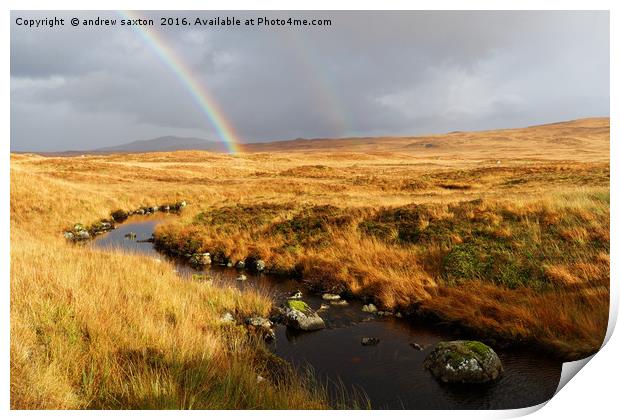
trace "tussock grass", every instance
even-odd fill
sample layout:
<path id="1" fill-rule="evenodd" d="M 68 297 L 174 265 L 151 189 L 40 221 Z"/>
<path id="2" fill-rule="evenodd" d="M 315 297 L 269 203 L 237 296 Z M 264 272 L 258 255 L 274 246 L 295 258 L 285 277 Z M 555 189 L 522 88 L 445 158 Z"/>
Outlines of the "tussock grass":
<path id="1" fill-rule="evenodd" d="M 181 222 L 162 226 L 156 233 L 156 240 L 165 248 L 187 250 L 190 242 L 195 252 L 215 251 L 232 259 L 261 258 L 275 271 L 299 277 L 321 292 L 347 293 L 374 300 L 386 309 L 419 312 L 462 324 L 484 336 L 537 343 L 567 358 L 579 357 L 596 351 L 604 335 L 607 320 L 609 277 L 609 206 L 597 193 L 575 191 L 571 195 L 526 202 L 490 202 L 478 200 L 447 204 L 411 205 L 388 208 L 340 208 L 333 206 L 304 207 L 291 211 L 292 203 L 277 215 L 261 204 L 250 211 L 245 207 L 246 219 L 239 219 L 239 212 L 230 212 L 230 219 L 223 219 L 221 210 L 214 210 L 215 218 L 199 217 L 186 226 Z M 227 226 L 224 235 L 220 225 Z M 549 308 L 548 302 L 558 303 Z"/>
<path id="2" fill-rule="evenodd" d="M 205 283 L 184 281 L 175 275 L 171 266 L 134 255 L 93 251 L 87 248 L 68 247 L 61 253 L 53 251 L 65 244 L 58 243 L 50 250 L 52 243 L 13 237 L 11 300 L 12 319 L 11 328 L 11 403 L 16 408 L 324 408 L 323 395 L 306 387 L 305 383 L 287 371 L 285 375 L 259 384 L 256 376 L 270 377 L 261 343 L 248 336 L 244 328 L 222 325 L 218 319 L 224 311 L 231 311 L 239 320 L 254 314 L 267 316 L 271 304 L 261 296 L 215 287 Z"/>

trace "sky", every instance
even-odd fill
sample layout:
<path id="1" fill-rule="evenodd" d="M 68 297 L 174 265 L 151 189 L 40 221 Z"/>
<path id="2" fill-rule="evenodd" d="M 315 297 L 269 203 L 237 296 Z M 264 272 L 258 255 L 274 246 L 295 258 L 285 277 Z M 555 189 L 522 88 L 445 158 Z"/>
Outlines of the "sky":
<path id="1" fill-rule="evenodd" d="M 186 12 L 139 12 L 142 17 L 155 19 L 155 26 L 148 28 L 171 49 L 201 89 L 210 92 L 211 101 L 241 143 L 302 138 L 415 135 L 526 126 L 609 114 L 609 12 L 558 11 L 452 12 L 332 12 Z M 74 27 L 68 24 L 71 17 L 123 19 L 116 12 L 12 12 L 11 36 L 11 151 L 49 151 L 86 150 L 169 135 L 224 141 L 213 120 L 201 110 L 191 92 L 170 65 L 134 27 Z M 271 26 L 159 26 L 159 17 L 196 19 L 230 15 L 239 18 L 331 18 L 331 26 L 295 27 Z M 64 26 L 34 28 L 15 24 L 18 19 L 66 18 Z"/>

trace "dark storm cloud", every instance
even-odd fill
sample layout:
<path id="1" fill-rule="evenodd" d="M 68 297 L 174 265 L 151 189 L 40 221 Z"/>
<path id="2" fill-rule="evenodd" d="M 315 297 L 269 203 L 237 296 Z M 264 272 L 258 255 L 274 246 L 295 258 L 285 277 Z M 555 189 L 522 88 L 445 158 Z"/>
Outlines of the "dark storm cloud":
<path id="1" fill-rule="evenodd" d="M 203 17 L 234 15 L 240 18 L 262 16 L 332 18 L 332 27 L 296 28 L 221 28 L 177 27 L 156 29 L 208 89 L 240 136 L 247 141 L 310 137 L 416 134 L 527 125 L 609 113 L 609 18 L 606 12 L 282 12 L 259 13 L 221 12 L 157 12 L 144 15 Z M 15 17 L 79 16 L 72 12 L 54 13 L 12 12 L 11 37 L 11 150 L 57 150 L 93 148 L 164 135 L 195 136 L 217 140 L 216 132 L 171 70 L 139 35 L 127 28 L 74 28 L 69 26 L 43 29 L 30 29 L 15 25 Z M 80 17 L 120 17 L 112 12 L 87 12 Z"/>

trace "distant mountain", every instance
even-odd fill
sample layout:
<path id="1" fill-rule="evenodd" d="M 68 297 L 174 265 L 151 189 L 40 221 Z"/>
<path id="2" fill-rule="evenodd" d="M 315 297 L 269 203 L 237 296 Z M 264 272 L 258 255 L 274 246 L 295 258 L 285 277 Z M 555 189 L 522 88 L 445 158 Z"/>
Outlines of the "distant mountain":
<path id="1" fill-rule="evenodd" d="M 130 152 L 151 152 L 166 151 L 189 150 L 224 151 L 226 150 L 224 145 L 218 142 L 214 142 L 199 138 L 187 137 L 165 136 L 147 140 L 140 140 L 113 146 L 95 149 L 87 152 L 88 153 L 99 152 L 103 153 Z"/>

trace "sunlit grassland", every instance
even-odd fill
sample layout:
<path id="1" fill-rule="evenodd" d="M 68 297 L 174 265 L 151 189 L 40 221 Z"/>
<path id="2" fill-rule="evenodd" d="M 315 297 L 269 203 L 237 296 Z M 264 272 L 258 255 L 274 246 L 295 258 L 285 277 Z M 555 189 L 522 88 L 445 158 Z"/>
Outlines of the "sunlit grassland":
<path id="1" fill-rule="evenodd" d="M 320 290 L 343 291 L 410 314 L 458 324 L 478 336 L 540 346 L 568 360 L 596 352 L 606 332 L 609 300 L 609 120 L 602 119 L 504 132 L 462 133 L 418 139 L 388 139 L 383 142 L 337 143 L 306 150 L 258 150 L 236 156 L 189 152 L 73 157 L 11 155 L 11 405 L 19 408 L 325 408 L 325 393 L 309 378 L 281 367 L 244 328 L 221 325 L 218 318 L 228 310 L 240 319 L 251 314 L 267 315 L 272 307 L 269 297 L 180 279 L 169 264 L 144 257 L 74 245 L 64 240 L 61 232 L 78 222 L 88 224 L 109 216 L 111 211 L 187 199 L 189 206 L 158 229 L 158 242 L 167 248 L 184 252 L 207 250 L 235 260 L 251 256 L 263 258 L 272 270 L 300 277 Z"/>

